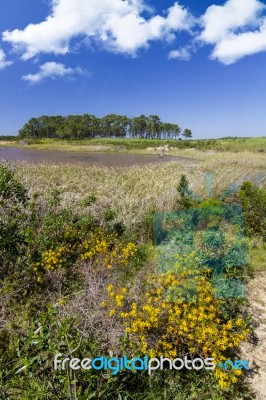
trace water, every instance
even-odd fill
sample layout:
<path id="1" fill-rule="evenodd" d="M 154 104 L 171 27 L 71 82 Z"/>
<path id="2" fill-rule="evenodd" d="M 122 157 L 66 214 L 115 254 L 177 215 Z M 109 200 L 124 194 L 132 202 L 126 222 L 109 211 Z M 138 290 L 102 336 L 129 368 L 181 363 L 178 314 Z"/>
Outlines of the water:
<path id="1" fill-rule="evenodd" d="M 60 151 L 46 150 L 38 150 L 17 148 L 9 147 L 11 148 L 0 147 L 0 161 L 6 160 L 13 162 L 25 162 L 37 164 L 45 162 L 54 163 L 72 163 L 77 164 L 77 163 L 100 164 L 109 167 L 129 167 L 135 165 L 139 165 L 151 163 L 157 163 L 173 161 L 184 163 L 190 162 L 195 160 L 182 157 L 163 156 L 162 160 L 158 155 L 147 155 L 131 154 L 115 153 L 81 152 Z"/>

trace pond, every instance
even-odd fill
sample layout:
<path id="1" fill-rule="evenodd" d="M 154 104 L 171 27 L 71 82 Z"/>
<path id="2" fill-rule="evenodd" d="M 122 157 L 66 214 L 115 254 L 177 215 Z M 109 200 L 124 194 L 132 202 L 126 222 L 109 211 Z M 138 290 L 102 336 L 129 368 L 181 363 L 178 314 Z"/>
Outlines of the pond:
<path id="1" fill-rule="evenodd" d="M 77 163 L 100 164 L 109 167 L 129 167 L 134 165 L 138 165 L 159 162 L 159 163 L 173 161 L 184 163 L 195 162 L 194 160 L 182 157 L 176 157 L 164 155 L 162 159 L 160 159 L 159 155 L 143 155 L 135 154 L 113 153 L 83 152 L 60 151 L 48 150 L 38 150 L 7 147 L 0 147 L 0 161 L 6 160 L 13 162 L 23 162 L 34 163 L 34 164 L 46 162 L 53 163 Z"/>

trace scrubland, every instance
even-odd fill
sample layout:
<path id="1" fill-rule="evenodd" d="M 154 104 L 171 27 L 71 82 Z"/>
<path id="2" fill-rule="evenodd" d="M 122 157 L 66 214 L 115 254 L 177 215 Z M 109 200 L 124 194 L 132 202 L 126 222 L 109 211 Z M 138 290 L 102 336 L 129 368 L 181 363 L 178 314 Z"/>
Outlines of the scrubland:
<path id="1" fill-rule="evenodd" d="M 253 299 L 245 296 L 217 297 L 213 285 L 213 260 L 224 266 L 226 279 L 237 279 L 244 285 L 265 279 L 266 185 L 266 156 L 254 139 L 251 150 L 227 151 L 225 141 L 223 150 L 190 148 L 170 150 L 195 161 L 159 163 L 127 168 L 108 168 L 97 166 L 63 164 L 59 165 L 45 164 L 32 165 L 24 163 L 0 165 L 0 237 L 1 312 L 0 317 L 1 368 L 0 381 L 0 397 L 4 399 L 38 400 L 45 399 L 110 399 L 191 400 L 254 399 L 257 395 L 251 380 L 256 371 L 253 365 L 251 371 L 227 371 L 217 368 L 213 371 L 174 371 L 168 370 L 156 371 L 150 376 L 144 371 L 122 371 L 115 375 L 110 371 L 53 371 L 53 359 L 56 352 L 81 358 L 104 356 L 153 357 L 212 357 L 219 361 L 241 358 L 245 347 L 245 356 L 249 357 L 254 342 L 260 342 L 257 317 L 253 311 Z M 159 270 L 154 235 L 154 216 L 159 213 L 178 211 L 188 229 L 174 230 L 169 237 L 169 243 L 185 244 L 186 251 L 176 250 L 174 267 L 164 272 Z M 194 248 L 191 244 L 191 232 L 205 239 Z M 241 206 L 243 213 L 228 216 L 226 210 L 234 209 L 236 203 Z M 237 245 L 230 243 L 236 231 L 242 238 Z M 192 285 L 198 294 L 187 300 L 186 296 Z M 197 221 L 191 225 L 191 214 Z M 247 249 L 249 254 L 248 261 L 244 256 Z M 165 242 L 168 232 L 163 232 Z"/>

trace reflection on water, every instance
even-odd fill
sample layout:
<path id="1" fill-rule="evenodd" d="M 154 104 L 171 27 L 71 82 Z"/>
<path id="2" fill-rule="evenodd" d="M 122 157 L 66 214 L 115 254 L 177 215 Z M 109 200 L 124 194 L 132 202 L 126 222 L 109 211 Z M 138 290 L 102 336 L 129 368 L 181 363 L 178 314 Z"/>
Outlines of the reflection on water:
<path id="1" fill-rule="evenodd" d="M 22 161 L 36 164 L 37 163 L 47 162 L 56 163 L 77 163 L 100 164 L 109 167 L 129 167 L 135 165 L 145 164 L 157 162 L 168 162 L 170 161 L 185 162 L 194 161 L 181 157 L 164 156 L 162 160 L 160 159 L 159 155 L 146 155 L 130 154 L 114 153 L 78 152 L 62 151 L 42 150 L 38 150 L 15 148 L 10 148 L 0 147 L 0 160 L 6 160 L 14 162 L 20 162 Z"/>

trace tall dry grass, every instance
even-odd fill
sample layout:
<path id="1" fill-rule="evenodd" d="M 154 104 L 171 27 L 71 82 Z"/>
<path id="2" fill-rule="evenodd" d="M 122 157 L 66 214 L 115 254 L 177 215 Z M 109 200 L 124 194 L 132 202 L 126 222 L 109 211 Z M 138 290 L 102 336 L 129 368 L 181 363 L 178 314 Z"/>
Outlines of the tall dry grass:
<path id="1" fill-rule="evenodd" d="M 42 164 L 34 165 L 23 163 L 15 165 L 16 173 L 20 180 L 24 181 L 31 194 L 38 192 L 42 197 L 47 197 L 52 188 L 56 188 L 61 191 L 64 204 L 82 210 L 81 203 L 87 196 L 94 194 L 100 203 L 111 207 L 116 210 L 120 220 L 131 227 L 141 222 L 148 210 L 155 208 L 161 211 L 173 210 L 176 206 L 177 194 L 177 188 L 181 175 L 185 174 L 189 180 L 190 186 L 194 193 L 203 198 L 207 198 L 205 178 L 207 172 L 211 172 L 213 176 L 212 196 L 219 196 L 233 183 L 241 184 L 245 180 L 256 180 L 261 185 L 266 185 L 266 155 L 251 153 L 202 152 L 195 150 L 184 150 L 178 154 L 194 158 L 195 162 L 181 162 L 157 163 L 127 168 L 111 168 L 82 164 L 78 165 L 64 164 L 55 165 L 51 164 Z"/>

